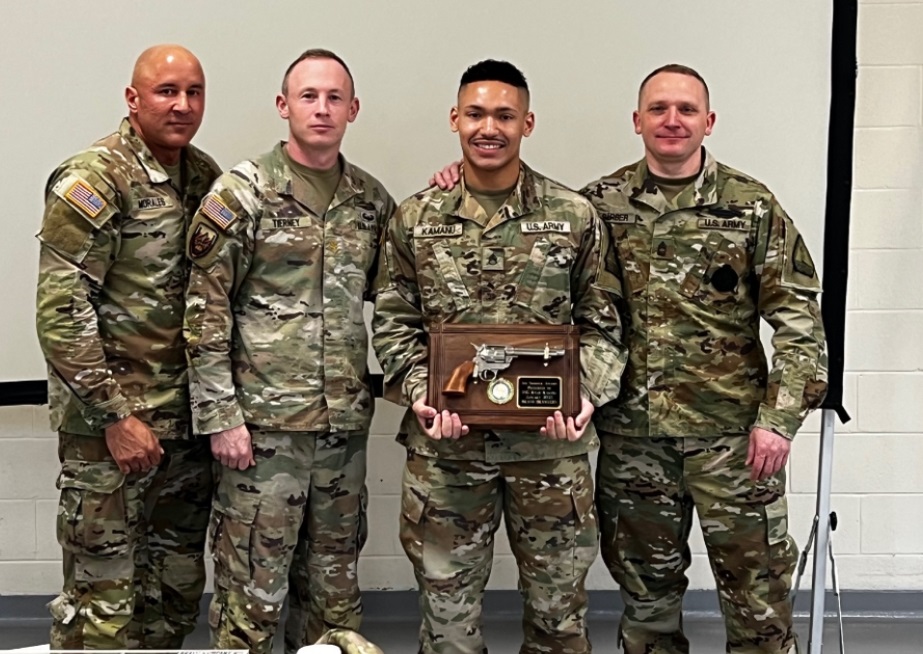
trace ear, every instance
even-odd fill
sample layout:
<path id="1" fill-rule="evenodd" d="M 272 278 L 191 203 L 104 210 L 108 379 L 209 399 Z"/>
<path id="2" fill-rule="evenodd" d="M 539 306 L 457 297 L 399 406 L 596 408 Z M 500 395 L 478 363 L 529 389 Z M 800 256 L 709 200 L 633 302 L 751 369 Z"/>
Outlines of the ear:
<path id="1" fill-rule="evenodd" d="M 535 123 L 535 117 L 533 112 L 529 111 L 525 117 L 525 123 L 523 133 L 523 137 L 529 137 L 534 129 Z"/>
<path id="2" fill-rule="evenodd" d="M 641 119 L 639 111 L 635 110 L 632 115 L 633 125 L 634 123 L 634 130 L 636 134 L 641 134 Z"/>
<path id="3" fill-rule="evenodd" d="M 136 114 L 138 111 L 138 104 L 139 92 L 132 86 L 127 86 L 124 93 L 127 106 L 130 114 Z"/>
<path id="4" fill-rule="evenodd" d="M 458 123 L 459 114 L 457 106 L 453 106 L 450 110 L 450 117 L 449 115 L 450 123 L 450 128 L 453 133 L 459 132 Z"/>
<path id="5" fill-rule="evenodd" d="M 356 118 L 360 109 L 360 103 L 358 97 L 353 97 L 350 103 L 348 117 L 348 122 L 353 122 Z"/>
<path id="6" fill-rule="evenodd" d="M 289 111 L 286 99 L 284 95 L 280 93 L 276 97 L 276 107 L 279 114 L 281 118 L 287 120 L 289 117 Z"/>
<path id="7" fill-rule="evenodd" d="M 716 115 L 714 111 L 709 111 L 706 118 L 706 125 L 705 134 L 706 136 L 711 134 L 716 120 Z"/>

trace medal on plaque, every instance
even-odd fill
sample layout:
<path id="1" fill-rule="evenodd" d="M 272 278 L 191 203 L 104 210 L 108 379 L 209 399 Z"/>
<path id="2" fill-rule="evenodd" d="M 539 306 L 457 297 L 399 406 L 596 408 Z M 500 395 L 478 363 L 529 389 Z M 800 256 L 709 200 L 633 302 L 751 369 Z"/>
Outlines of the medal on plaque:
<path id="1" fill-rule="evenodd" d="M 496 378 L 489 383 L 487 387 L 487 393 L 488 399 L 496 404 L 501 405 L 505 404 L 513 399 L 514 395 L 514 389 L 512 383 L 504 378 Z"/>
<path id="2" fill-rule="evenodd" d="M 446 409 L 458 413 L 464 423 L 474 427 L 495 428 L 536 428 L 543 425 L 548 416 L 559 410 L 570 416 L 579 413 L 579 362 L 577 352 L 579 332 L 573 325 L 435 325 L 431 331 L 430 380 L 429 403 L 438 410 Z"/>

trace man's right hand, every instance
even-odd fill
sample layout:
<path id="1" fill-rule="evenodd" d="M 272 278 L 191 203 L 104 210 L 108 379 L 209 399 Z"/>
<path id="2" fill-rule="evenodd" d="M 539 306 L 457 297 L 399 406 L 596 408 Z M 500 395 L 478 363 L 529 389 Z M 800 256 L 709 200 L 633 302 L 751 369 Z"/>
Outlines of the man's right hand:
<path id="1" fill-rule="evenodd" d="M 158 465 L 164 452 L 158 440 L 149 427 L 136 417 L 130 415 L 109 426 L 105 430 L 106 443 L 110 453 L 123 474 L 128 474 L 132 472 L 144 472 Z"/>
<path id="2" fill-rule="evenodd" d="M 210 436 L 212 454 L 221 464 L 231 469 L 244 470 L 256 463 L 253 456 L 251 435 L 244 424 L 236 427 L 216 433 Z"/>
<path id="3" fill-rule="evenodd" d="M 425 404 L 425 396 L 413 403 L 412 408 L 417 417 L 419 423 L 428 437 L 435 440 L 439 440 L 443 438 L 456 439 L 468 434 L 469 429 L 467 425 L 463 425 L 457 413 L 451 413 L 446 410 L 440 413 L 436 409 Z M 431 421 L 431 426 L 426 424 Z"/>
<path id="4" fill-rule="evenodd" d="M 429 182 L 430 186 L 436 185 L 441 189 L 445 191 L 453 189 L 460 181 L 460 162 L 456 161 L 449 164 L 440 171 L 436 172 Z"/>

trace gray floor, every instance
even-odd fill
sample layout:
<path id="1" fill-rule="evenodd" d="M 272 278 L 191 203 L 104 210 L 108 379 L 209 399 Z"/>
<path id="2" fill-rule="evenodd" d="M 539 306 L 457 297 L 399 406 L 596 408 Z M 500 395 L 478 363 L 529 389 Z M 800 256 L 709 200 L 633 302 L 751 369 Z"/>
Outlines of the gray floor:
<path id="1" fill-rule="evenodd" d="M 923 654 L 923 620 L 849 619 L 846 626 L 846 651 L 850 654 Z M 416 650 L 416 635 L 417 626 L 415 622 L 378 619 L 366 619 L 363 628 L 364 633 L 388 654 L 413 654 Z M 694 619 L 686 621 L 686 631 L 692 644 L 692 651 L 698 654 L 718 654 L 724 651 L 723 627 L 719 621 L 712 619 Z M 515 654 L 518 650 L 521 632 L 517 621 L 504 619 L 488 621 L 484 627 L 491 654 Z M 33 621 L 30 626 L 0 627 L 0 650 L 47 643 L 47 626 Z M 616 654 L 614 620 L 603 617 L 593 617 L 590 622 L 595 654 Z M 834 622 L 830 622 L 825 629 L 824 652 L 839 652 L 837 630 Z M 186 642 L 188 648 L 203 648 L 208 646 L 207 626 L 202 625 Z M 803 620 L 799 625 L 803 652 L 807 652 L 807 623 Z M 281 645 L 277 642 L 275 650 L 281 653 Z"/>

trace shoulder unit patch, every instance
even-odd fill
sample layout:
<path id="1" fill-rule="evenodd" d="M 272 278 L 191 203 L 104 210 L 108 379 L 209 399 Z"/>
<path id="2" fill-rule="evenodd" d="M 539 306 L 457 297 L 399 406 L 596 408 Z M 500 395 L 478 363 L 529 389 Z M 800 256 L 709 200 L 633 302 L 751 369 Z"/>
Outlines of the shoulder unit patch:
<path id="1" fill-rule="evenodd" d="M 199 222 L 192 233 L 189 240 L 189 256 L 193 259 L 200 259 L 209 253 L 213 248 L 218 240 L 218 233 L 203 222 Z"/>

